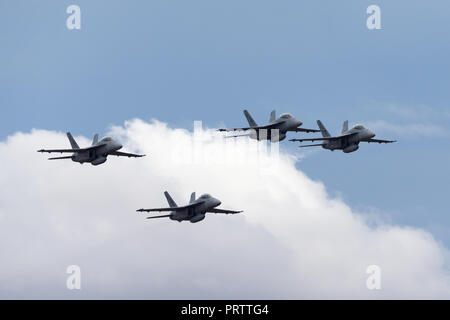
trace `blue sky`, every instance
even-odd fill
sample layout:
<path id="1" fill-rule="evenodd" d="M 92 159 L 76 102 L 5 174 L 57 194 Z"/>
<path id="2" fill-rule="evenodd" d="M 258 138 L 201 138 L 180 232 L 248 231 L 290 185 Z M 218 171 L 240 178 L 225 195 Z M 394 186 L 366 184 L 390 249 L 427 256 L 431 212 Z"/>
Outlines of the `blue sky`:
<path id="1" fill-rule="evenodd" d="M 432 7 L 425 1 L 173 1 L 10 1 L 0 2 L 0 71 L 1 140 L 18 131 L 29 131 L 34 128 L 72 132 L 77 135 L 91 136 L 97 132 L 105 134 L 110 126 L 136 117 L 148 120 L 152 118 L 167 122 L 172 126 L 192 129 L 194 120 L 202 120 L 207 127 L 238 126 L 245 124 L 241 109 L 248 108 L 257 122 L 267 121 L 270 111 L 289 112 L 303 120 L 305 127 L 315 126 L 315 120 L 321 119 L 334 134 L 339 131 L 343 120 L 376 124 L 377 137 L 399 139 L 396 145 L 363 145 L 358 152 L 351 154 L 322 150 L 308 151 L 298 166 L 313 179 L 323 181 L 331 194 L 338 195 L 358 210 L 382 210 L 396 223 L 424 227 L 448 246 L 450 242 L 450 218 L 447 201 L 450 172 L 448 165 L 450 159 L 448 126 L 450 118 L 449 97 L 450 49 L 448 15 L 450 4 L 446 1 L 434 1 Z M 80 5 L 82 13 L 82 30 L 70 31 L 65 27 L 66 9 L 70 4 Z M 382 30 L 369 31 L 366 27 L 366 7 L 377 3 L 381 8 Z M 281 146 L 297 154 L 303 153 L 287 140 Z"/>

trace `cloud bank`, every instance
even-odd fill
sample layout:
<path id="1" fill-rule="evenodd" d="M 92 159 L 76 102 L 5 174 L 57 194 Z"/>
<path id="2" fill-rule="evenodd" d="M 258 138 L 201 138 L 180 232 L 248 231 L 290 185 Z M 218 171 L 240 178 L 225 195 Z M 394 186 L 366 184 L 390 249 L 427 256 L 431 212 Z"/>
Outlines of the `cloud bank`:
<path id="1" fill-rule="evenodd" d="M 122 140 L 126 151 L 139 151 L 147 154 L 147 158 L 135 159 L 109 158 L 107 164 L 97 167 L 65 161 L 53 162 L 35 151 L 42 147 L 60 147 L 69 144 L 63 133 L 35 130 L 30 133 L 17 133 L 0 144 L 0 298 L 58 298 L 62 299 L 123 298 L 146 299 L 224 299 L 375 298 L 450 298 L 450 272 L 448 268 L 448 250 L 435 241 L 430 233 L 420 229 L 392 225 L 388 223 L 369 224 L 367 215 L 355 212 L 340 199 L 330 198 L 321 182 L 313 181 L 295 167 L 295 159 L 287 153 L 272 154 L 259 150 L 257 142 L 239 139 L 223 148 L 223 139 L 216 138 L 212 130 L 203 130 L 196 139 L 188 130 L 174 129 L 158 121 L 133 120 L 111 130 L 112 135 Z M 209 214 L 202 223 L 176 222 L 166 219 L 146 220 L 144 215 L 135 212 L 137 208 L 166 206 L 163 193 L 167 189 L 180 205 L 188 201 L 190 192 L 210 193 L 220 199 L 224 208 L 246 210 L 243 214 L 230 216 Z M 81 290 L 67 290 L 66 285 L 68 265 L 79 265 L 81 269 Z M 381 290 L 368 290 L 366 268 L 377 264 L 381 269 Z M 78 137 L 79 145 L 88 145 L 91 139 Z"/>

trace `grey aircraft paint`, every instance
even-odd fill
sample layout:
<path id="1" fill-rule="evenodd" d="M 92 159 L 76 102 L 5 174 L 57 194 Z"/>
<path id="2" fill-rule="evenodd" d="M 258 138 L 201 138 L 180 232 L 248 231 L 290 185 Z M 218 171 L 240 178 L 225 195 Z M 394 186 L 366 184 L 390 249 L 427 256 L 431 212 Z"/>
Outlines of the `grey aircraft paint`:
<path id="1" fill-rule="evenodd" d="M 268 140 L 272 142 L 276 142 L 284 140 L 287 132 L 318 132 L 321 130 L 313 129 L 298 128 L 304 123 L 300 120 L 287 113 L 281 114 L 279 118 L 276 118 L 276 111 L 274 110 L 270 113 L 269 124 L 262 126 L 258 126 L 248 111 L 244 110 L 243 112 L 250 127 L 233 128 L 227 129 L 225 128 L 217 130 L 221 132 L 242 131 L 250 130 L 251 132 L 247 134 L 227 136 L 227 138 L 236 137 L 241 137 L 246 136 L 256 140 Z"/>
<path id="2" fill-rule="evenodd" d="M 184 221 L 189 221 L 192 223 L 196 223 L 203 220 L 205 217 L 206 213 L 227 214 L 237 214 L 244 211 L 237 211 L 221 209 L 216 208 L 221 205 L 221 201 L 208 194 L 204 194 L 197 199 L 194 191 L 191 195 L 189 205 L 179 207 L 172 198 L 167 191 L 164 194 L 169 204 L 169 208 L 141 209 L 137 210 L 137 212 L 160 212 L 167 211 L 171 214 L 149 217 L 146 219 L 165 218 L 167 217 L 173 220 L 181 222 Z"/>
<path id="3" fill-rule="evenodd" d="M 394 140 L 386 140 L 374 139 L 375 133 L 361 125 L 355 125 L 352 129 L 348 130 L 348 120 L 344 121 L 341 135 L 335 136 L 331 136 L 321 121 L 316 120 L 322 134 L 322 138 L 291 139 L 290 141 L 304 142 L 305 141 L 324 141 L 320 144 L 302 145 L 299 147 L 306 147 L 321 146 L 321 147 L 332 151 L 337 150 L 341 150 L 345 153 L 350 153 L 359 149 L 359 142 L 378 143 L 390 143 L 397 142 Z"/>
<path id="4" fill-rule="evenodd" d="M 95 135 L 91 146 L 86 148 L 80 148 L 70 132 L 68 132 L 67 136 L 71 145 L 72 149 L 53 149 L 49 150 L 43 149 L 37 151 L 43 153 L 72 153 L 72 155 L 68 156 L 49 158 L 49 160 L 71 159 L 73 161 L 81 164 L 86 163 L 90 163 L 95 166 L 105 163 L 109 155 L 117 156 L 134 157 L 136 158 L 146 156 L 136 154 L 120 152 L 118 150 L 122 149 L 122 144 L 110 137 L 106 137 L 99 141 L 98 140 L 98 134 Z"/>

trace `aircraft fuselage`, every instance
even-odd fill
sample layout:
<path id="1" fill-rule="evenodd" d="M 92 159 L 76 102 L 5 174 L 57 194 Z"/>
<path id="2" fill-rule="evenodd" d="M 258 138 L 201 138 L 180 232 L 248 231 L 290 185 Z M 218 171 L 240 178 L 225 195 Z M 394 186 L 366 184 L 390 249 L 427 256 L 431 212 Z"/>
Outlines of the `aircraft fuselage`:
<path id="1" fill-rule="evenodd" d="M 188 220 L 194 223 L 198 222 L 204 219 L 207 211 L 211 209 L 215 208 L 221 205 L 221 201 L 212 197 L 205 200 L 199 199 L 194 201 L 193 203 L 204 202 L 200 204 L 200 205 L 180 211 L 172 211 L 170 215 L 170 219 L 173 220 L 179 221 L 179 222 Z"/>
<path id="2" fill-rule="evenodd" d="M 297 128 L 302 125 L 302 121 L 301 121 L 293 117 L 288 119 L 283 119 L 279 118 L 274 121 L 270 122 L 269 125 L 275 124 L 274 128 L 268 129 L 251 129 L 249 137 L 256 140 L 260 141 L 269 140 L 273 142 L 283 141 L 286 137 L 286 133 Z"/>
<path id="3" fill-rule="evenodd" d="M 100 147 L 96 149 L 87 150 L 74 153 L 72 157 L 72 161 L 77 162 L 81 164 L 86 163 L 90 163 L 93 165 L 99 165 L 106 162 L 108 154 L 112 152 L 120 150 L 122 147 L 122 145 L 116 141 L 110 141 L 105 143 L 101 142 L 97 144 L 105 144 Z"/>
<path id="4" fill-rule="evenodd" d="M 338 150 L 343 150 L 343 152 L 348 153 L 356 151 L 359 147 L 359 143 L 362 141 L 367 141 L 375 136 L 373 132 L 368 129 L 360 130 L 352 129 L 346 133 L 357 133 L 350 136 L 342 136 L 341 138 L 325 142 L 322 147 L 331 151 Z"/>

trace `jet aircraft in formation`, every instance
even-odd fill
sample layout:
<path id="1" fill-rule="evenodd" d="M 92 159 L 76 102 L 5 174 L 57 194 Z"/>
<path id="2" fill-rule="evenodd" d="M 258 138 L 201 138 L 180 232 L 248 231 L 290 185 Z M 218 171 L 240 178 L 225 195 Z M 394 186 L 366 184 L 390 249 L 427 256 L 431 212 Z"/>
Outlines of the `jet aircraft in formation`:
<path id="1" fill-rule="evenodd" d="M 223 132 L 252 130 L 248 134 L 228 136 L 226 137 L 239 137 L 246 136 L 258 140 L 268 140 L 272 142 L 284 141 L 287 132 L 321 132 L 323 137 L 315 138 L 290 139 L 290 141 L 302 142 L 307 141 L 321 141 L 321 143 L 299 146 L 304 147 L 320 146 L 331 151 L 338 150 L 348 153 L 358 150 L 360 142 L 377 143 L 392 143 L 396 140 L 386 140 L 374 139 L 375 134 L 362 125 L 357 125 L 348 130 L 348 121 L 344 122 L 341 134 L 337 136 L 331 136 L 320 120 L 316 120 L 320 130 L 300 128 L 303 123 L 286 112 L 276 119 L 276 113 L 274 109 L 270 114 L 269 125 L 258 126 L 246 109 L 244 113 L 250 127 L 217 129 Z M 91 147 L 80 148 L 69 131 L 67 135 L 71 145 L 71 149 L 42 149 L 37 151 L 43 153 L 72 153 L 72 155 L 59 157 L 49 158 L 49 160 L 70 159 L 81 164 L 90 163 L 95 166 L 105 163 L 108 156 L 143 157 L 146 155 L 119 152 L 123 145 L 108 136 L 98 141 L 99 134 L 95 134 Z M 188 221 L 195 223 L 202 221 L 207 213 L 226 214 L 237 214 L 243 212 L 216 208 L 221 205 L 221 201 L 208 194 L 204 194 L 197 199 L 195 192 L 191 193 L 190 204 L 179 207 L 166 190 L 164 194 L 169 204 L 169 208 L 141 209 L 137 212 L 171 212 L 167 215 L 151 216 L 146 219 L 167 218 L 177 221 Z"/>
<path id="2" fill-rule="evenodd" d="M 340 135 L 336 136 L 331 136 L 320 120 L 316 120 L 322 134 L 321 138 L 292 139 L 289 141 L 296 141 L 300 142 L 309 141 L 313 142 L 316 141 L 323 141 L 322 143 L 306 145 L 302 145 L 299 147 L 306 147 L 321 146 L 321 147 L 332 151 L 337 150 L 341 150 L 345 153 L 350 153 L 359 149 L 359 142 L 378 143 L 390 143 L 397 142 L 394 140 L 386 140 L 374 139 L 375 133 L 361 125 L 355 125 L 352 129 L 348 130 L 348 120 L 344 121 L 342 130 Z"/>
<path id="3" fill-rule="evenodd" d="M 276 118 L 276 110 L 272 111 L 270 117 L 269 124 L 262 126 L 258 126 L 247 110 L 243 110 L 244 114 L 249 124 L 249 127 L 233 128 L 222 128 L 217 130 L 221 132 L 240 131 L 252 130 L 247 134 L 226 136 L 226 138 L 237 137 L 247 137 L 258 140 L 268 140 L 272 142 L 276 142 L 284 140 L 287 132 L 321 132 L 323 137 L 315 138 L 289 139 L 295 141 L 301 142 L 308 141 L 322 141 L 322 143 L 299 146 L 304 147 L 320 146 L 326 149 L 333 151 L 337 149 L 341 150 L 345 153 L 350 153 L 359 149 L 359 142 L 378 143 L 392 143 L 396 140 L 386 140 L 374 139 L 375 135 L 373 132 L 361 125 L 357 125 L 349 130 L 347 119 L 344 123 L 341 134 L 337 136 L 331 136 L 320 120 L 316 121 L 320 130 L 300 128 L 303 123 L 298 119 L 287 113 L 282 114 L 279 118 Z"/>
<path id="4" fill-rule="evenodd" d="M 57 157 L 49 158 L 49 160 L 71 159 L 73 161 L 82 164 L 87 162 L 95 166 L 102 164 L 107 161 L 107 157 L 110 155 L 116 156 L 135 157 L 143 157 L 146 155 L 143 155 L 128 153 L 117 151 L 122 148 L 122 144 L 110 137 L 106 137 L 99 141 L 98 140 L 98 134 L 95 135 L 91 146 L 86 148 L 80 148 L 70 132 L 68 132 L 67 136 L 70 142 L 72 148 L 68 149 L 52 149 L 48 150 L 44 149 L 38 150 L 38 152 L 45 153 L 73 153 L 69 156 Z"/>
<path id="5" fill-rule="evenodd" d="M 206 213 L 227 214 L 237 214 L 244 211 L 237 211 L 221 209 L 216 208 L 221 205 L 221 201 L 208 194 L 204 194 L 197 199 L 195 192 L 192 193 L 189 204 L 184 206 L 179 207 L 171 197 L 167 191 L 164 194 L 169 204 L 169 208 L 141 209 L 137 210 L 137 212 L 158 212 L 169 211 L 171 214 L 156 216 L 151 216 L 146 219 L 165 218 L 169 218 L 176 221 L 189 221 L 192 223 L 196 223 L 203 220 L 205 217 Z"/>

